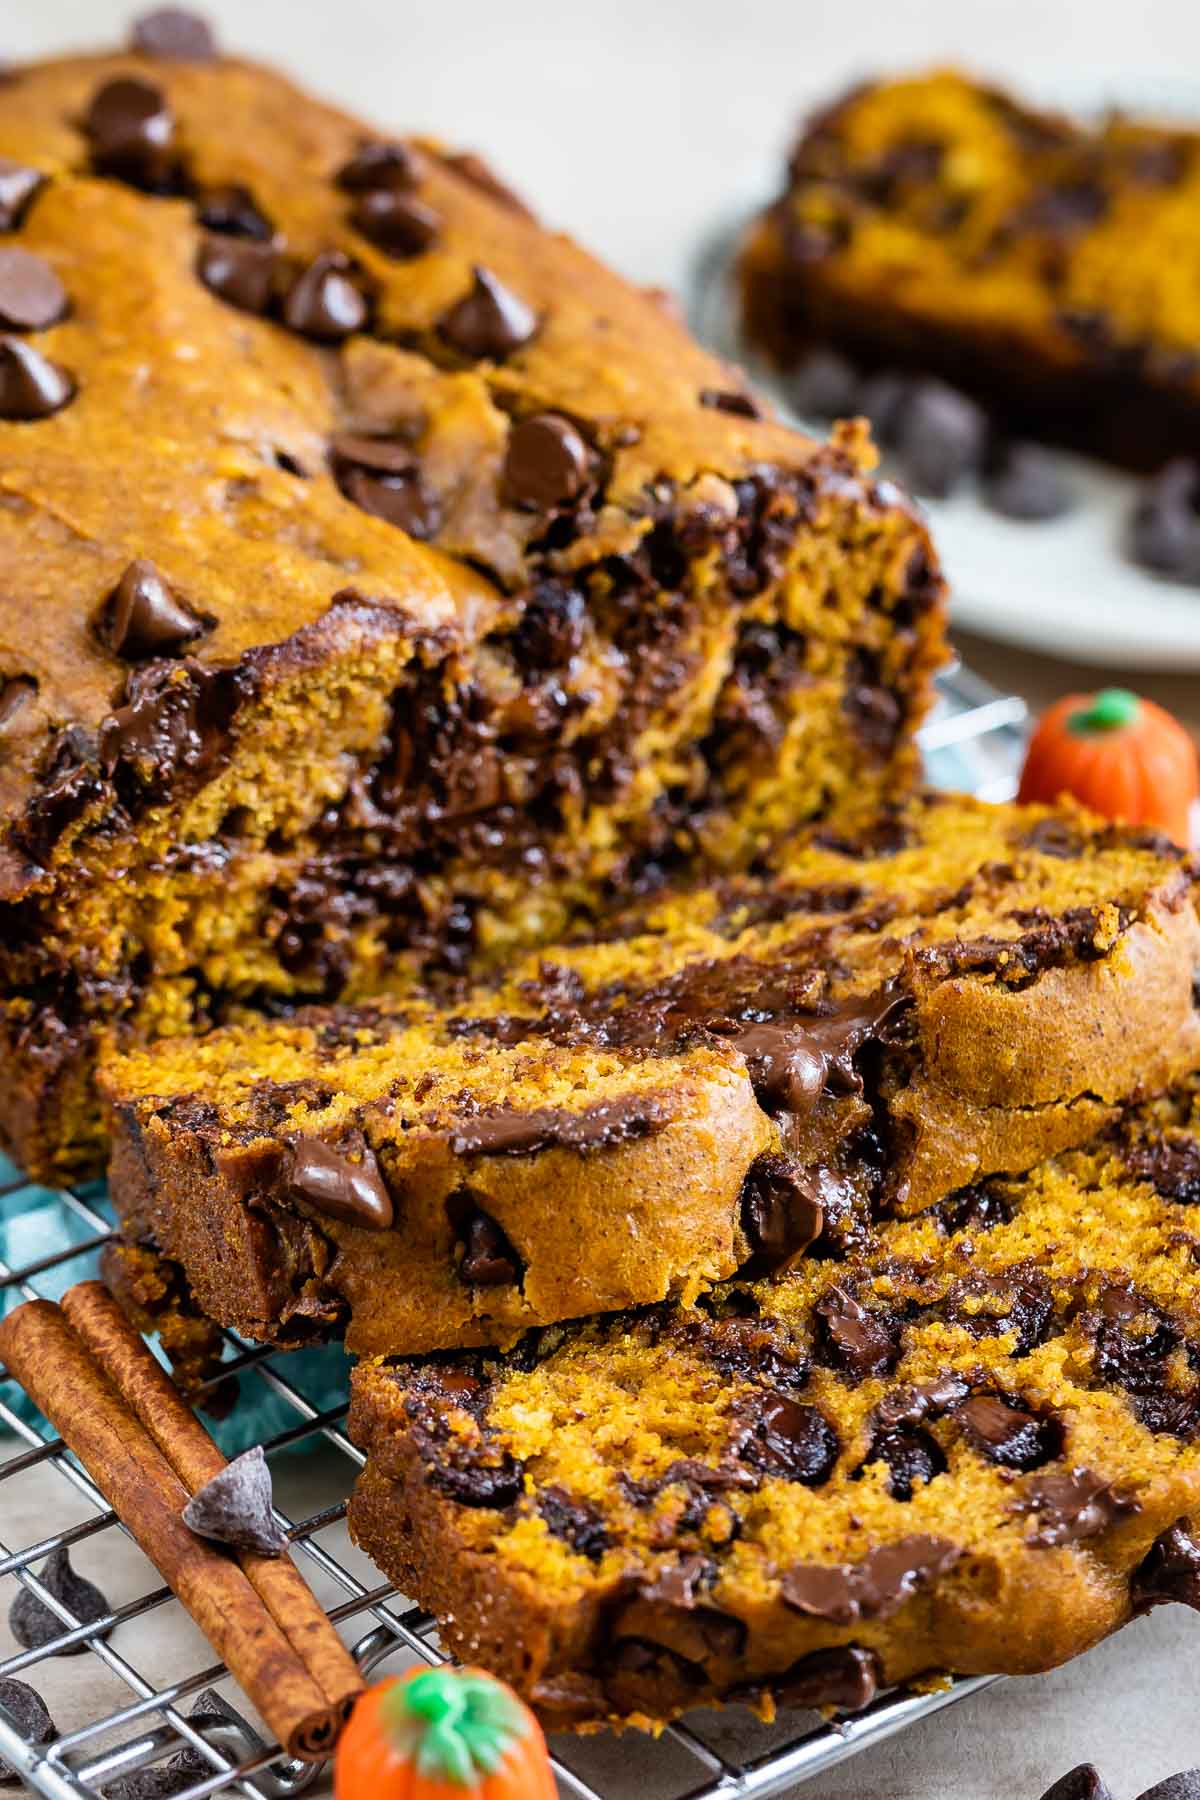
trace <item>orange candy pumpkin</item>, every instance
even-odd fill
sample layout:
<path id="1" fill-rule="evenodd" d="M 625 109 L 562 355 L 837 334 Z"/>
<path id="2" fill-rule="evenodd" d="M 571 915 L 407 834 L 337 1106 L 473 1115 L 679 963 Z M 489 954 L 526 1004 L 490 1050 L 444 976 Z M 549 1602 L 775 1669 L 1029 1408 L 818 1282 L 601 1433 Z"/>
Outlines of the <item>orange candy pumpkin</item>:
<path id="1" fill-rule="evenodd" d="M 1191 809 L 1200 791 L 1196 747 L 1184 727 L 1166 710 L 1123 689 L 1112 688 L 1093 695 L 1068 695 L 1056 703 L 1041 717 L 1029 745 L 1019 788 L 1019 800 L 1051 803 L 1066 794 L 1105 817 L 1158 827 L 1180 845 L 1189 845 Z"/>
<path id="2" fill-rule="evenodd" d="M 512 1689 L 478 1668 L 421 1668 L 374 1685 L 359 1699 L 339 1741 L 335 1769 L 335 1800 L 556 1800 L 557 1790 L 540 1725 Z"/>

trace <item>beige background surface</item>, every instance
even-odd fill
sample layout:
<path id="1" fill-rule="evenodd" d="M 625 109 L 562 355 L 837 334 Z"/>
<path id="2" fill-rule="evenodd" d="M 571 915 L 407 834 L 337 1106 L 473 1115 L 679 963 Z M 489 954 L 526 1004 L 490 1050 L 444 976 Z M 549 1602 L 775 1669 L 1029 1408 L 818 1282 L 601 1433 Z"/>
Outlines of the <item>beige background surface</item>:
<path id="1" fill-rule="evenodd" d="M 286 60 L 302 77 L 369 115 L 483 148 L 551 221 L 560 222 L 639 280 L 678 285 L 706 227 L 770 182 L 792 118 L 805 101 L 867 71 L 954 58 L 1005 78 L 1091 96 L 1200 79 L 1200 7 L 1177 0 L 911 0 L 855 7 L 829 0 L 565 0 L 451 0 L 209 0 L 227 41 L 255 54 Z M 818 1800 L 1035 1800 L 1052 1780 L 1085 1757 L 1099 1763 L 1119 1800 L 1200 1759 L 1200 1618 L 1167 1608 L 1067 1669 L 1041 1679 L 1000 1685 L 804 1789 Z M 131 8 L 122 0 L 0 0 L 0 50 L 17 58 L 121 33 Z M 1084 672 L 971 640 L 962 645 L 967 660 L 999 686 L 1023 690 L 1037 705 L 1088 678 Z M 1167 676 L 1139 683 L 1200 727 L 1200 680 Z M 22 1543 L 39 1534 L 36 1490 L 24 1518 L 0 1519 L 0 1537 Z M 148 1620 L 137 1628 L 142 1666 L 173 1660 Z M 91 1698 L 87 1664 L 66 1666 L 75 1719 Z M 623 1792 L 637 1792 L 638 1741 L 625 1740 Z"/>

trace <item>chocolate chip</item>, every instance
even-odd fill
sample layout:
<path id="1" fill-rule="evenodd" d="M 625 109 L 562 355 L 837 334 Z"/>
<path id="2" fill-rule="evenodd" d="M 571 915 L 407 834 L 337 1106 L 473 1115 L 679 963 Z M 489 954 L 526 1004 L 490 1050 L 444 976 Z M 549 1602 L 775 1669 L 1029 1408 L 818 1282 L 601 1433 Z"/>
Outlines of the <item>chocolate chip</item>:
<path id="1" fill-rule="evenodd" d="M 888 1373 L 894 1368 L 899 1355 L 897 1322 L 883 1319 L 873 1314 L 841 1287 L 834 1286 L 816 1302 L 815 1311 L 821 1321 L 826 1351 L 833 1365 L 858 1380 Z"/>
<path id="2" fill-rule="evenodd" d="M 401 440 L 344 434 L 334 438 L 330 452 L 338 485 L 344 495 L 365 511 L 386 520 L 416 538 L 426 539 L 435 534 L 441 518 L 437 500 L 420 478 L 419 461 L 410 447 Z"/>
<path id="3" fill-rule="evenodd" d="M 187 1752 L 180 1753 L 167 1764 L 133 1771 L 110 1782 L 103 1790 L 104 1800 L 171 1800 L 194 1789 L 196 1782 L 213 1773 L 212 1765 L 189 1747 Z M 189 1758 L 186 1764 L 182 1760 L 185 1755 Z"/>
<path id="4" fill-rule="evenodd" d="M 881 1460 L 887 1467 L 889 1492 L 897 1501 L 910 1502 L 917 1484 L 926 1484 L 947 1470 L 946 1459 L 935 1439 L 926 1432 L 914 1428 L 903 1430 L 881 1431 L 875 1436 L 865 1459 L 864 1467 Z"/>
<path id="5" fill-rule="evenodd" d="M 982 490 L 985 501 L 994 511 L 1011 518 L 1030 521 L 1045 521 L 1060 517 L 1072 509 L 1073 495 L 1053 452 L 1037 444 L 1025 442 L 1011 442 L 1003 445 L 990 458 L 982 480 Z"/>
<path id="6" fill-rule="evenodd" d="M 993 1275 L 982 1273 L 966 1277 L 950 1290 L 940 1310 L 945 1322 L 959 1327 L 977 1338 L 1012 1333 L 1014 1337 L 1013 1355 L 1025 1355 L 1046 1340 L 1054 1321 L 1054 1299 L 1043 1278 L 1033 1271 L 1021 1274 L 1014 1272 Z"/>
<path id="7" fill-rule="evenodd" d="M 1013 1216 L 1012 1206 L 998 1188 L 985 1182 L 955 1191 L 930 1209 L 931 1215 L 944 1230 L 951 1234 L 966 1231 L 977 1233 L 1010 1223 Z"/>
<path id="8" fill-rule="evenodd" d="M 449 309 L 439 323 L 438 330 L 445 342 L 466 357 L 502 360 L 529 342 L 537 331 L 537 319 L 533 311 L 484 267 L 475 266 L 472 290 Z"/>
<path id="9" fill-rule="evenodd" d="M 900 409 L 895 432 L 896 448 L 903 461 L 906 475 L 918 493 L 940 498 L 948 497 L 963 477 L 980 464 L 986 438 L 986 421 L 982 410 L 967 396 L 939 381 L 921 381 L 915 385 Z"/>
<path id="10" fill-rule="evenodd" d="M 377 188 L 363 194 L 351 213 L 351 221 L 355 228 L 374 245 L 392 257 L 401 259 L 414 257 L 426 251 L 438 240 L 442 227 L 442 218 L 434 208 L 414 196 L 389 188 Z"/>
<path id="11" fill-rule="evenodd" d="M 438 1447 L 437 1452 L 426 1466 L 427 1477 L 431 1485 L 460 1505 L 475 1508 L 503 1509 L 514 1504 L 522 1495 L 524 1476 L 523 1465 L 504 1450 L 495 1461 L 484 1461 L 484 1454 L 495 1454 L 465 1443 L 456 1447 L 448 1444 Z"/>
<path id="12" fill-rule="evenodd" d="M 94 95 L 82 125 L 91 143 L 94 168 L 151 191 L 169 191 L 177 184 L 178 158 L 175 146 L 175 119 L 164 92 L 155 85 L 130 77 L 119 77 L 103 85 Z"/>
<path id="13" fill-rule="evenodd" d="M 1175 1602 L 1200 1610 L 1200 1545 L 1192 1534 L 1190 1521 L 1182 1518 L 1157 1538 L 1131 1579 L 1131 1600 L 1134 1613 L 1141 1614 L 1162 1603 Z"/>
<path id="14" fill-rule="evenodd" d="M 1200 463 L 1187 459 L 1175 459 L 1146 484 L 1135 505 L 1129 531 L 1129 549 L 1133 560 L 1159 573 L 1190 583 L 1200 583 Z"/>
<path id="15" fill-rule="evenodd" d="M 1119 1519 L 1140 1511 L 1140 1502 L 1115 1488 L 1110 1482 L 1083 1468 L 1039 1476 L 1029 1483 L 1025 1493 L 1014 1505 L 1014 1511 L 1036 1514 L 1036 1524 L 1025 1540 L 1033 1547 L 1053 1547 L 1082 1540 L 1102 1532 Z"/>
<path id="16" fill-rule="evenodd" d="M 1112 1800 L 1112 1794 L 1093 1764 L 1080 1764 L 1054 1783 L 1042 1796 L 1042 1800 Z"/>
<path id="17" fill-rule="evenodd" d="M 1062 1431 L 1056 1420 L 1048 1420 L 1009 1404 L 996 1395 L 983 1394 L 974 1396 L 958 1407 L 956 1415 L 971 1446 L 989 1460 L 1007 1467 L 1030 1471 L 1053 1459 L 1061 1450 Z"/>
<path id="18" fill-rule="evenodd" d="M 795 1159 L 768 1152 L 757 1157 L 744 1178 L 740 1198 L 740 1224 L 752 1257 L 764 1268 L 781 1274 L 820 1236 L 824 1221 L 822 1198 L 825 1170 L 804 1170 Z"/>
<path id="19" fill-rule="evenodd" d="M 140 558 L 129 565 L 101 609 L 97 622 L 97 633 L 115 654 L 130 662 L 176 653 L 205 632 L 205 623 L 182 602 L 153 563 Z"/>
<path id="20" fill-rule="evenodd" d="M 356 153 L 333 177 L 340 188 L 351 193 L 410 189 L 418 185 L 425 173 L 424 162 L 419 153 L 409 146 L 398 142 L 374 141 L 362 144 Z"/>
<path id="21" fill-rule="evenodd" d="M 784 1603 L 794 1610 L 844 1627 L 862 1618 L 881 1619 L 889 1617 L 921 1587 L 938 1578 L 958 1561 L 962 1551 L 948 1540 L 916 1533 L 870 1551 L 861 1562 L 851 1565 L 797 1565 L 783 1575 L 779 1589 Z"/>
<path id="22" fill-rule="evenodd" d="M 513 639 L 513 652 L 522 668 L 529 671 L 555 670 L 566 666 L 583 646 L 588 603 L 580 590 L 555 580 L 541 580 L 534 585 L 526 599 L 525 607 Z"/>
<path id="23" fill-rule="evenodd" d="M 12 231 L 20 224 L 31 201 L 48 179 L 42 172 L 7 158 L 0 158 L 0 231 Z"/>
<path id="24" fill-rule="evenodd" d="M 849 361 L 831 348 L 823 347 L 808 352 L 788 378 L 788 391 L 792 404 L 801 416 L 824 421 L 851 416 L 859 409 L 857 372 Z"/>
<path id="25" fill-rule="evenodd" d="M 514 504 L 547 511 L 571 502 L 581 493 L 588 479 L 590 458 L 585 440 L 569 420 L 555 413 L 536 414 L 514 425 L 510 433 L 503 470 L 504 497 Z"/>
<path id="26" fill-rule="evenodd" d="M 699 399 L 701 406 L 709 409 L 718 410 L 731 415 L 756 420 L 762 418 L 762 409 L 752 395 L 740 390 L 722 390 L 707 388 L 700 391 Z"/>
<path id="27" fill-rule="evenodd" d="M 463 1252 L 457 1271 L 461 1280 L 470 1285 L 483 1286 L 509 1285 L 519 1281 L 522 1270 L 520 1258 L 501 1226 L 473 1200 L 465 1190 L 449 1197 L 447 1211 L 459 1242 L 463 1244 Z"/>
<path id="28" fill-rule="evenodd" d="M 244 311 L 258 315 L 264 314 L 271 305 L 279 262 L 278 252 L 272 245 L 242 238 L 211 235 L 203 239 L 198 249 L 196 268 L 199 278 L 207 288 L 223 301 Z"/>
<path id="29" fill-rule="evenodd" d="M 468 151 L 449 155 L 444 158 L 445 164 L 471 184 L 515 214 L 528 220 L 533 220 L 535 215 L 515 191 L 500 179 L 485 160 L 476 153 Z"/>
<path id="30" fill-rule="evenodd" d="M 968 1383 L 958 1375 L 945 1375 L 925 1384 L 900 1386 L 884 1396 L 875 1409 L 874 1421 L 882 1429 L 887 1430 L 918 1425 L 927 1418 L 938 1418 L 968 1396 Z"/>
<path id="31" fill-rule="evenodd" d="M 217 55 L 216 42 L 211 28 L 205 19 L 184 9 L 165 7 L 152 11 L 135 21 L 132 31 L 132 48 L 141 54 L 166 60 L 200 62 L 212 61 Z"/>
<path id="32" fill-rule="evenodd" d="M 913 378 L 895 371 L 883 370 L 865 377 L 858 391 L 856 406 L 850 410 L 860 412 L 870 422 L 874 436 L 881 445 L 892 447 L 896 442 L 902 417 L 908 405 L 916 384 Z"/>
<path id="33" fill-rule="evenodd" d="M 1194 1768 L 1171 1775 L 1142 1792 L 1136 1800 L 1200 1800 L 1200 1768 Z"/>
<path id="34" fill-rule="evenodd" d="M 30 345 L 17 338 L 0 335 L 0 418 L 11 421 L 34 421 L 49 417 L 68 404 L 75 397 L 76 385 L 70 374 Z"/>
<path id="35" fill-rule="evenodd" d="M 66 1547 L 52 1552 L 38 1575 L 41 1584 L 53 1598 L 66 1608 L 78 1625 L 94 1623 L 111 1611 L 109 1603 L 97 1586 L 74 1572 Z M 9 1613 L 9 1627 L 15 1640 L 25 1649 L 43 1649 L 75 1627 L 60 1620 L 45 1603 L 28 1588 L 22 1586 L 12 1603 Z M 84 1653 L 90 1646 L 85 1639 L 54 1654 L 75 1655 Z"/>
<path id="36" fill-rule="evenodd" d="M 297 1137 L 290 1146 L 289 1190 L 327 1216 L 365 1229 L 388 1230 L 394 1223 L 395 1211 L 392 1197 L 383 1179 L 375 1153 L 367 1143 L 335 1147 L 315 1137 Z"/>
<path id="37" fill-rule="evenodd" d="M 25 711 L 37 692 L 38 684 L 36 678 L 25 674 L 9 678 L 0 678 L 0 735 L 9 731 Z"/>
<path id="38" fill-rule="evenodd" d="M 701 1600 L 712 1586 L 718 1569 L 709 1557 L 692 1553 L 662 1565 L 650 1580 L 641 1581 L 632 1600 L 623 1607 L 611 1623 L 612 1638 L 659 1646 L 699 1668 L 711 1660 L 736 1660 L 745 1645 L 746 1629 L 741 1620 Z"/>
<path id="39" fill-rule="evenodd" d="M 813 1708 L 828 1706 L 844 1712 L 859 1712 L 874 1699 L 880 1680 L 880 1666 L 873 1652 L 855 1646 L 817 1651 L 803 1658 L 770 1685 L 779 1706 L 791 1708 Z"/>
<path id="40" fill-rule="evenodd" d="M 257 206 L 249 189 L 242 184 L 234 183 L 206 189 L 197 199 L 197 218 L 208 231 L 259 242 L 268 242 L 274 235 L 270 222 Z"/>
<path id="41" fill-rule="evenodd" d="M 563 1488 L 553 1485 L 540 1490 L 537 1501 L 538 1511 L 551 1535 L 568 1543 L 577 1553 L 594 1561 L 599 1559 L 610 1546 L 611 1536 L 600 1512 L 593 1506 L 572 1496 Z"/>
<path id="42" fill-rule="evenodd" d="M 1175 1204 L 1187 1206 L 1200 1205 L 1200 1141 L 1193 1135 L 1181 1132 L 1177 1137 L 1148 1137 L 1144 1142 L 1132 1144 L 1123 1157 L 1129 1173 L 1137 1180 L 1147 1182 L 1163 1198 Z"/>
<path id="43" fill-rule="evenodd" d="M 283 320 L 290 329 L 321 342 L 337 342 L 362 329 L 369 322 L 370 306 L 364 294 L 351 278 L 352 263 L 341 251 L 327 251 L 319 254 L 296 278 L 283 300 Z"/>
<path id="44" fill-rule="evenodd" d="M 769 1388 L 740 1399 L 736 1415 L 744 1430 L 732 1448 L 740 1459 L 764 1473 L 812 1487 L 829 1480 L 840 1450 L 838 1438 L 826 1419 L 815 1407 L 795 1401 Z"/>
<path id="45" fill-rule="evenodd" d="M 41 1747 L 50 1743 L 57 1737 L 58 1731 L 41 1696 L 27 1683 L 11 1677 L 2 1677 L 0 1681 L 0 1706 L 22 1739 L 30 1746 Z M 16 1772 L 5 1762 L 0 1759 L 0 1782 Z"/>
<path id="46" fill-rule="evenodd" d="M 262 1446 L 258 1444 L 235 1458 L 190 1497 L 182 1511 L 183 1522 L 196 1534 L 239 1549 L 273 1557 L 281 1555 L 287 1547 L 288 1539 L 273 1515 L 271 1478 Z"/>

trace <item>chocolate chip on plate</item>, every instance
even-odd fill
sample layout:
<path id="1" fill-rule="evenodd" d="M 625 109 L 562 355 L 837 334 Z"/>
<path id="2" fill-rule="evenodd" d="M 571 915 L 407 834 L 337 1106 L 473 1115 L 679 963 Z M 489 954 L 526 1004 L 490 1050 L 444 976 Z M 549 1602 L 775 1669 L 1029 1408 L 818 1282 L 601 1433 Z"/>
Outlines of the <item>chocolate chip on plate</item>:
<path id="1" fill-rule="evenodd" d="M 16 246 L 0 247 L 0 325 L 17 330 L 42 330 L 60 320 L 68 309 L 67 292 L 53 267 L 42 257 Z"/>
<path id="2" fill-rule="evenodd" d="M 439 333 L 447 344 L 467 357 L 501 360 L 529 342 L 537 331 L 537 318 L 533 311 L 484 267 L 475 266 L 472 289 L 448 310 L 439 323 Z"/>
<path id="3" fill-rule="evenodd" d="M 1085 1763 L 1076 1766 L 1052 1785 L 1042 1796 L 1040 1800 L 1112 1800 L 1111 1792 L 1093 1764 Z"/>
<path id="4" fill-rule="evenodd" d="M 34 1747 L 41 1747 L 53 1741 L 59 1733 L 41 1696 L 28 1684 L 16 1678 L 0 1677 L 0 1708 L 25 1742 Z M 6 1762 L 0 1759 L 0 1782 L 14 1772 Z"/>
<path id="5" fill-rule="evenodd" d="M 374 141 L 362 144 L 356 153 L 335 175 L 336 184 L 346 192 L 365 193 L 373 191 L 410 189 L 418 185 L 425 172 L 424 161 L 416 150 L 401 142 Z"/>
<path id="6" fill-rule="evenodd" d="M 858 390 L 855 403 L 851 410 L 866 417 L 879 444 L 890 448 L 895 444 L 902 414 L 916 385 L 914 378 L 898 371 L 878 370 L 864 378 Z"/>
<path id="7" fill-rule="evenodd" d="M 353 280 L 350 260 L 340 251 L 327 251 L 319 254 L 299 273 L 286 295 L 283 305 L 283 320 L 290 329 L 321 342 L 338 342 L 363 328 L 368 322 L 370 310 L 367 298 Z"/>
<path id="8" fill-rule="evenodd" d="M 503 471 L 504 496 L 515 504 L 547 511 L 578 498 L 589 477 L 589 455 L 586 441 L 570 421 L 557 413 L 541 413 L 522 420 L 511 429 Z"/>
<path id="9" fill-rule="evenodd" d="M 788 391 L 792 404 L 801 415 L 823 421 L 854 415 L 861 407 L 858 375 L 852 364 L 832 348 L 818 347 L 808 352 L 788 377 Z"/>
<path id="10" fill-rule="evenodd" d="M 1200 1768 L 1192 1768 L 1169 1776 L 1141 1793 L 1136 1800 L 1200 1800 Z"/>
<path id="11" fill-rule="evenodd" d="M 136 20 L 131 33 L 132 48 L 141 54 L 166 60 L 204 62 L 213 60 L 218 53 L 212 28 L 203 17 L 181 8 L 163 7 L 152 11 Z"/>
<path id="12" fill-rule="evenodd" d="M 33 197 L 44 184 L 47 178 L 42 172 L 7 158 L 0 158 L 0 231 L 11 231 L 19 225 Z"/>
<path id="13" fill-rule="evenodd" d="M 100 171 L 153 191 L 174 187 L 178 164 L 175 143 L 176 121 L 165 94 L 156 85 L 131 77 L 118 77 L 104 84 L 93 97 L 82 125 L 91 143 L 93 164 Z"/>
<path id="14" fill-rule="evenodd" d="M 272 1483 L 263 1448 L 257 1445 L 238 1456 L 193 1495 L 182 1509 L 183 1522 L 196 1534 L 240 1549 L 277 1557 L 287 1548 L 287 1537 L 272 1513 Z"/>
<path id="15" fill-rule="evenodd" d="M 65 1546 L 52 1552 L 37 1577 L 46 1591 L 68 1611 L 79 1625 L 90 1624 L 107 1615 L 112 1608 L 98 1587 L 74 1571 Z M 22 1586 L 9 1610 L 9 1627 L 15 1640 L 25 1649 L 43 1649 L 74 1628 L 62 1620 L 29 1588 Z M 55 1653 L 63 1655 L 83 1654 L 89 1646 L 85 1639 Z"/>
<path id="16" fill-rule="evenodd" d="M 97 624 L 98 634 L 113 652 L 127 661 L 140 661 L 152 657 L 175 654 L 206 631 L 206 623 L 180 600 L 156 566 L 145 559 L 136 559 L 126 569 L 101 609 Z"/>
<path id="17" fill-rule="evenodd" d="M 32 346 L 15 337 L 1 336 L 0 341 L 0 419 L 25 422 L 45 419 L 65 407 L 74 397 L 77 390 L 71 374 Z"/>
<path id="18" fill-rule="evenodd" d="M 289 1189 L 328 1216 L 350 1224 L 376 1230 L 386 1230 L 394 1223 L 394 1203 L 381 1173 L 375 1153 L 365 1141 L 359 1147 L 335 1147 L 318 1138 L 298 1137 L 290 1147 Z"/>
<path id="19" fill-rule="evenodd" d="M 412 258 L 431 248 L 439 237 L 442 225 L 441 216 L 429 205 L 413 195 L 389 188 L 378 188 L 364 192 L 352 211 L 351 222 L 370 242 L 393 258 Z"/>
<path id="20" fill-rule="evenodd" d="M 899 410 L 895 428 L 895 444 L 910 483 L 918 493 L 938 498 L 948 497 L 963 478 L 980 464 L 986 439 L 986 419 L 981 409 L 968 397 L 941 381 L 929 380 L 915 383 Z"/>
<path id="21" fill-rule="evenodd" d="M 1174 459 L 1146 484 L 1136 502 L 1129 529 L 1129 549 L 1133 560 L 1161 574 L 1189 583 L 1200 583 L 1200 463 L 1186 458 Z"/>
<path id="22" fill-rule="evenodd" d="M 264 314 L 271 305 L 279 258 L 273 245 L 240 237 L 210 235 L 203 239 L 197 252 L 196 271 L 203 284 L 221 300 L 246 312 L 258 315 Z"/>
<path id="23" fill-rule="evenodd" d="M 990 458 L 982 480 L 982 492 L 987 505 L 1004 516 L 1027 521 L 1048 521 L 1062 516 L 1073 508 L 1073 495 L 1052 451 L 1035 443 L 1016 441 L 999 445 Z"/>

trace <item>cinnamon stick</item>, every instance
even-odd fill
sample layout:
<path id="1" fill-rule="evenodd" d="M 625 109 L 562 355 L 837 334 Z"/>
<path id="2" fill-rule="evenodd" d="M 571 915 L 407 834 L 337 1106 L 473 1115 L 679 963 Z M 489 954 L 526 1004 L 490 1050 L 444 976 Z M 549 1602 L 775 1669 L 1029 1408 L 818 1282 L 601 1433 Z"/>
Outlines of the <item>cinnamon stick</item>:
<path id="1" fill-rule="evenodd" d="M 245 1691 L 289 1755 L 313 1762 L 330 1755 L 345 1715 L 345 1707 L 330 1702 L 233 1557 L 193 1534 L 181 1520 L 189 1492 L 149 1433 L 87 1349 L 58 1305 L 36 1299 L 19 1307 L 0 1322 L 0 1359 L 63 1438 Z"/>
<path id="2" fill-rule="evenodd" d="M 62 1297 L 61 1308 L 75 1331 L 149 1434 L 191 1495 L 227 1466 L 222 1452 L 101 1282 L 89 1281 L 76 1284 Z M 290 1556 L 268 1557 L 248 1550 L 235 1553 L 248 1580 L 332 1706 L 347 1710 L 364 1686 L 354 1661 Z"/>

